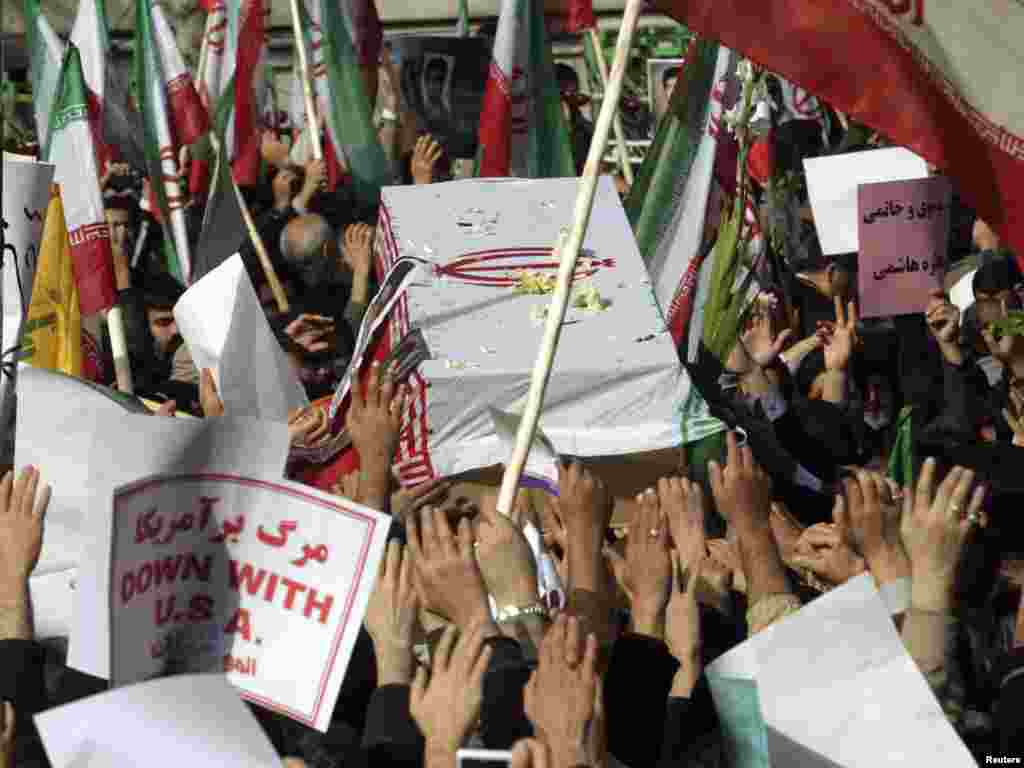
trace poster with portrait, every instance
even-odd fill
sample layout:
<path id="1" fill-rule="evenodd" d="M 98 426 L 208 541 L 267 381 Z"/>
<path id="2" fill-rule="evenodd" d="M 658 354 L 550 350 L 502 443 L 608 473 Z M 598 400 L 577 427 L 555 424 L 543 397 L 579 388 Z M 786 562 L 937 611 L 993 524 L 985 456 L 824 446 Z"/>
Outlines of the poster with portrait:
<path id="1" fill-rule="evenodd" d="M 675 59 L 649 59 L 647 63 L 648 73 L 648 92 L 651 108 L 655 118 L 653 130 L 655 130 L 663 115 L 667 112 L 675 85 L 681 73 L 685 63 L 684 59 L 677 58 Z"/>
<path id="2" fill-rule="evenodd" d="M 400 68 L 401 93 L 406 106 L 417 116 L 420 131 L 431 133 L 444 147 L 451 158 L 471 158 L 475 156 L 482 101 L 490 64 L 491 52 L 486 40 L 479 38 L 464 38 L 411 36 L 394 39 L 391 44 Z"/>

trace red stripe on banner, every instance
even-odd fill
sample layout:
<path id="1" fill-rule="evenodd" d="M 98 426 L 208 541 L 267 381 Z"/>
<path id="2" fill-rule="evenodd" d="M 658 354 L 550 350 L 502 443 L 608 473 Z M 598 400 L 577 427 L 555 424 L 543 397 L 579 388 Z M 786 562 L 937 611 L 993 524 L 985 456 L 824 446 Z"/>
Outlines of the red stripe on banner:
<path id="1" fill-rule="evenodd" d="M 202 104 L 190 74 L 186 72 L 167 83 L 168 104 L 171 115 L 175 137 L 179 145 L 192 145 L 209 130 L 209 114 Z"/>
<path id="2" fill-rule="evenodd" d="M 566 31 L 570 33 L 576 33 L 596 26 L 596 19 L 594 14 L 592 0 L 569 0 L 569 5 L 565 19 Z"/>
<path id="3" fill-rule="evenodd" d="M 210 183 L 211 165 L 209 161 L 205 160 L 194 160 L 191 163 L 189 178 L 189 187 L 190 195 L 195 199 L 206 199 Z"/>
<path id="4" fill-rule="evenodd" d="M 87 316 L 112 307 L 116 300 L 116 291 L 112 263 L 110 235 L 108 225 L 105 223 L 85 225 L 68 233 L 71 247 L 73 273 L 79 296 L 80 314 Z"/>
<path id="5" fill-rule="evenodd" d="M 870 0 L 837 0 L 828 4 L 811 0 L 763 0 L 755 4 L 745 0 L 654 0 L 654 8 L 678 19 L 697 34 L 717 39 L 763 66 L 824 99 L 837 108 L 925 158 L 954 178 L 965 196 L 982 218 L 1000 233 L 1017 254 L 1018 261 L 1024 266 L 1024 139 L 996 125 L 963 98 L 953 81 L 932 66 L 901 30 L 894 15 Z M 920 4 L 905 2 L 896 16 L 916 14 L 910 23 L 923 23 L 927 16 Z"/>
<path id="6" fill-rule="evenodd" d="M 702 254 L 697 254 L 690 262 L 681 279 L 677 292 L 670 305 L 667 319 L 669 330 L 674 342 L 678 346 L 686 334 L 691 316 L 701 268 L 706 257 Z"/>
<path id="7" fill-rule="evenodd" d="M 511 142 L 511 126 L 512 122 L 510 88 L 505 76 L 496 63 L 492 63 L 482 105 L 479 139 L 482 156 L 479 176 L 484 177 L 504 177 L 510 174 Z"/>

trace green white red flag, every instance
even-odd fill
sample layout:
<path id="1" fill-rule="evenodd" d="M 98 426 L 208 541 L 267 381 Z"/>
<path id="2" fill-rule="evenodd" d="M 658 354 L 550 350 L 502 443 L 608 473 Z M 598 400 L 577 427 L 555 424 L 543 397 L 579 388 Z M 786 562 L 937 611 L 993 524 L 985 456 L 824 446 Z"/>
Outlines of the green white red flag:
<path id="1" fill-rule="evenodd" d="M 1023 70 L 1024 6 L 1018 2 L 966 3 L 962 2 L 926 3 L 922 0 L 836 0 L 825 7 L 817 0 L 653 0 L 654 9 L 672 16 L 700 35 L 717 39 L 769 70 L 776 72 L 895 142 L 921 155 L 949 175 L 980 216 L 1000 233 L 1024 266 L 1024 113 L 1020 106 L 1018 75 Z"/>
<path id="2" fill-rule="evenodd" d="M 50 119 L 48 155 L 44 159 L 56 166 L 54 181 L 60 185 L 73 262 L 73 271 L 82 315 L 87 316 L 115 305 L 116 295 L 111 253 L 111 243 L 99 181 L 99 173 L 89 115 L 87 94 L 79 52 L 75 44 L 70 44 L 65 55 Z"/>
<path id="3" fill-rule="evenodd" d="M 193 144 L 209 130 L 209 115 L 201 103 L 190 72 L 186 67 L 178 47 L 174 33 L 169 24 L 161 4 L 155 2 L 151 8 L 154 37 L 165 79 L 166 92 L 173 137 L 177 146 Z"/>
<path id="4" fill-rule="evenodd" d="M 149 0 L 136 0 L 134 68 L 138 105 L 143 124 L 144 151 L 151 188 L 165 233 L 165 241 L 173 252 L 168 268 L 178 279 L 187 284 L 190 277 L 190 248 L 184 217 L 184 198 L 176 148 L 172 132 L 166 87 L 167 79 L 164 72 Z"/>
<path id="5" fill-rule="evenodd" d="M 327 162 L 328 187 L 333 189 L 342 178 L 341 160 L 346 164 L 356 198 L 361 202 L 372 203 L 378 199 L 380 188 L 392 180 L 392 172 L 373 123 L 370 96 L 366 90 L 363 69 L 376 68 L 382 44 L 382 26 L 373 0 L 311 0 L 304 8 L 304 39 L 296 43 L 305 45 L 315 92 L 317 113 L 325 123 L 324 157 Z M 293 118 L 302 117 L 298 125 L 307 129 L 304 111 L 296 101 L 292 109 Z M 297 72 L 294 96 L 301 96 L 301 81 Z"/>
<path id="6" fill-rule="evenodd" d="M 38 140 L 41 152 L 45 154 L 49 140 L 50 118 L 60 78 L 65 45 L 56 34 L 41 9 L 38 0 L 25 0 L 25 31 L 29 57 L 29 76 L 32 87 L 33 106 Z"/>
<path id="7" fill-rule="evenodd" d="M 554 70 L 541 0 L 503 0 L 494 47 L 493 58 L 485 90 L 480 129 L 479 176 L 545 178 L 575 176 L 575 165 Z"/>

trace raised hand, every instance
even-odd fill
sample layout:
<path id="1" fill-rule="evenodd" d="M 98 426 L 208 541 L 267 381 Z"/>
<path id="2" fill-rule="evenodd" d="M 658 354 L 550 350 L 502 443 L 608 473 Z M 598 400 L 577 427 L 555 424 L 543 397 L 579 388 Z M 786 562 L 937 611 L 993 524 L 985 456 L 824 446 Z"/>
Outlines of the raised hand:
<path id="1" fill-rule="evenodd" d="M 489 591 L 499 608 L 526 606 L 537 602 L 539 598 L 537 567 L 532 551 L 526 538 L 519 526 L 494 508 L 486 506 L 478 518 L 477 535 L 477 557 L 483 577 Z"/>
<path id="2" fill-rule="evenodd" d="M 331 318 L 319 315 L 302 313 L 285 327 L 285 333 L 288 337 L 309 354 L 316 354 L 329 349 L 335 330 L 335 321 Z"/>
<path id="3" fill-rule="evenodd" d="M 407 488 L 399 488 L 391 496 L 391 507 L 392 515 L 398 520 L 404 521 L 407 517 L 416 514 L 426 505 L 437 506 L 446 501 L 452 486 L 451 482 L 438 478 Z"/>
<path id="4" fill-rule="evenodd" d="M 423 666 L 418 669 L 410 691 L 410 710 L 426 741 L 427 760 L 429 764 L 453 764 L 456 752 L 464 743 L 471 729 L 478 719 L 482 702 L 482 682 L 490 660 L 491 648 L 484 645 L 486 634 L 481 625 L 467 632 L 462 632 L 456 643 L 457 630 L 452 626 L 446 629 L 433 655 L 430 673 Z"/>
<path id="5" fill-rule="evenodd" d="M 593 765 L 597 756 L 588 753 L 588 733 L 595 719 L 599 683 L 596 669 L 598 645 L 595 635 L 589 635 L 583 643 L 578 619 L 563 614 L 556 619 L 545 637 L 540 650 L 537 669 L 532 674 L 524 692 L 525 711 L 538 736 L 551 750 L 555 766 Z"/>
<path id="6" fill-rule="evenodd" d="M 328 433 L 329 423 L 325 412 L 320 408 L 314 405 L 294 409 L 289 415 L 288 427 L 291 445 L 314 445 Z"/>
<path id="7" fill-rule="evenodd" d="M 757 311 L 753 316 L 748 327 L 741 336 L 743 345 L 750 359 L 760 368 L 765 368 L 778 359 L 792 335 L 792 331 L 787 329 L 778 334 L 774 334 L 770 315 L 765 312 Z"/>
<path id="8" fill-rule="evenodd" d="M 411 170 L 414 184 L 421 185 L 433 183 L 435 176 L 435 168 L 442 155 L 443 150 L 439 143 L 430 135 L 422 135 L 416 142 L 411 161 Z"/>
<path id="9" fill-rule="evenodd" d="M 13 471 L 8 471 L 0 482 L 0 597 L 20 594 L 37 563 L 41 552 L 45 514 L 51 497 L 51 490 L 49 484 L 39 488 L 40 473 L 35 467 L 23 468 L 16 481 Z"/>
<path id="10" fill-rule="evenodd" d="M 867 566 L 880 585 L 910 574 L 909 562 L 900 537 L 900 517 L 901 511 L 900 496 L 881 475 L 860 469 L 854 478 L 846 479 L 843 484 L 843 494 L 837 496 L 833 510 L 833 518 L 841 535 L 854 551 L 865 559 Z"/>
<path id="11" fill-rule="evenodd" d="M 935 489 L 936 461 L 930 458 L 924 464 L 914 491 L 905 490 L 901 528 L 901 537 L 910 561 L 912 580 L 912 604 L 915 608 L 942 613 L 948 612 L 955 573 L 968 532 L 979 516 L 985 493 L 985 486 L 979 486 L 971 493 L 975 475 L 973 471 L 955 466 Z"/>
<path id="12" fill-rule="evenodd" d="M 414 631 L 418 613 L 418 598 L 413 581 L 413 565 L 400 543 L 394 540 L 388 543 L 387 553 L 381 564 L 376 584 L 368 602 L 364 620 L 364 624 L 373 641 L 377 660 L 379 686 L 391 684 L 407 684 L 412 680 L 414 665 L 412 652 Z"/>
<path id="13" fill-rule="evenodd" d="M 396 387 L 392 370 L 384 371 L 376 360 L 372 365 L 364 390 L 358 375 L 353 375 L 351 383 L 351 403 L 347 415 L 346 426 L 362 462 L 381 462 L 390 473 L 390 462 L 396 450 L 406 398 L 406 387 L 402 385 Z"/>
<path id="14" fill-rule="evenodd" d="M 626 539 L 626 549 L 624 557 L 609 547 L 606 552 L 630 602 L 635 632 L 661 638 L 664 634 L 665 612 L 670 597 L 672 582 L 672 563 L 668 543 L 668 526 L 664 523 L 658 494 L 652 489 L 637 496 L 638 508 Z"/>
<path id="15" fill-rule="evenodd" d="M 614 500 L 601 479 L 576 461 L 559 467 L 559 479 L 558 516 L 568 532 L 570 548 L 575 534 L 585 532 L 599 541 L 603 541 L 604 533 L 610 523 L 614 505 Z"/>
<path id="16" fill-rule="evenodd" d="M 944 294 L 938 293 L 931 296 L 925 310 L 925 316 L 926 322 L 932 334 L 940 344 L 956 344 L 959 338 L 960 310 L 946 298 Z"/>
<path id="17" fill-rule="evenodd" d="M 727 463 L 724 469 L 716 462 L 709 463 L 709 474 L 712 491 L 719 512 L 739 530 L 768 526 L 771 507 L 771 485 L 769 477 L 756 462 L 749 446 L 739 447 L 734 433 L 727 434 Z"/>
<path id="18" fill-rule="evenodd" d="M 1024 397 L 1014 388 L 1010 386 L 1009 393 L 1010 407 L 1002 411 L 1005 420 L 1013 432 L 1014 436 L 1012 441 L 1013 445 L 1020 447 L 1024 446 Z"/>
<path id="19" fill-rule="evenodd" d="M 836 323 L 825 344 L 824 352 L 826 369 L 830 371 L 846 371 L 858 340 L 856 328 L 858 320 L 858 313 L 856 303 L 852 301 L 848 303 L 845 309 L 841 298 L 837 295 L 834 299 L 836 318 Z"/>
<path id="20" fill-rule="evenodd" d="M 688 480 L 672 478 L 659 480 L 659 494 L 662 509 L 668 520 L 673 542 L 673 583 L 667 608 L 665 637 L 669 649 L 681 665 L 673 689 L 673 695 L 688 697 L 700 676 L 701 658 L 701 639 L 699 613 L 697 602 L 697 587 L 707 555 L 703 494 L 699 485 Z"/>
<path id="21" fill-rule="evenodd" d="M 416 571 L 418 591 L 424 608 L 448 619 L 464 632 L 479 624 L 487 625 L 494 632 L 484 581 L 474 553 L 472 528 L 465 517 L 459 522 L 457 535 L 453 533 L 443 511 L 435 508 L 425 508 L 419 518 L 411 517 L 407 521 L 408 547 Z"/>
<path id="22" fill-rule="evenodd" d="M 355 274 L 362 275 L 368 275 L 372 268 L 374 228 L 364 223 L 357 223 L 347 227 L 344 234 L 343 251 L 343 257 L 345 261 Z"/>
<path id="23" fill-rule="evenodd" d="M 791 564 L 795 567 L 808 569 L 820 578 L 832 585 L 839 585 L 865 571 L 865 561 L 851 549 L 835 526 L 826 524 L 819 524 L 807 528 L 803 533 L 791 558 Z"/>

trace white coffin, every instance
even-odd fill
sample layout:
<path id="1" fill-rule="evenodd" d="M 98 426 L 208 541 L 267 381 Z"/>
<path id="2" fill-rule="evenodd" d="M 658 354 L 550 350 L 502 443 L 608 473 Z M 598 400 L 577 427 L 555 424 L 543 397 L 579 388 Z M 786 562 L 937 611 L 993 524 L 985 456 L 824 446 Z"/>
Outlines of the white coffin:
<path id="1" fill-rule="evenodd" d="M 523 270 L 557 272 L 550 251 L 561 229 L 571 226 L 578 179 L 460 181 L 428 186 L 387 188 L 383 191 L 377 257 L 383 272 L 399 257 L 412 256 L 428 260 L 435 266 L 409 288 L 390 317 L 388 331 L 392 346 L 412 328 L 421 328 L 433 358 L 422 364 L 410 381 L 412 392 L 399 458 L 403 483 L 408 484 L 506 462 L 508 456 L 494 430 L 488 407 L 520 413 L 526 398 L 543 328 L 537 317 L 550 303 L 550 295 L 517 295 L 512 284 Z M 569 307 L 539 424 L 559 453 L 580 456 L 619 455 L 674 447 L 682 442 L 679 411 L 690 389 L 689 378 L 680 364 L 630 228 L 610 177 L 600 179 L 584 250 L 591 263 L 581 262 L 576 286 L 592 284 L 609 305 L 604 311 L 591 312 Z"/>

